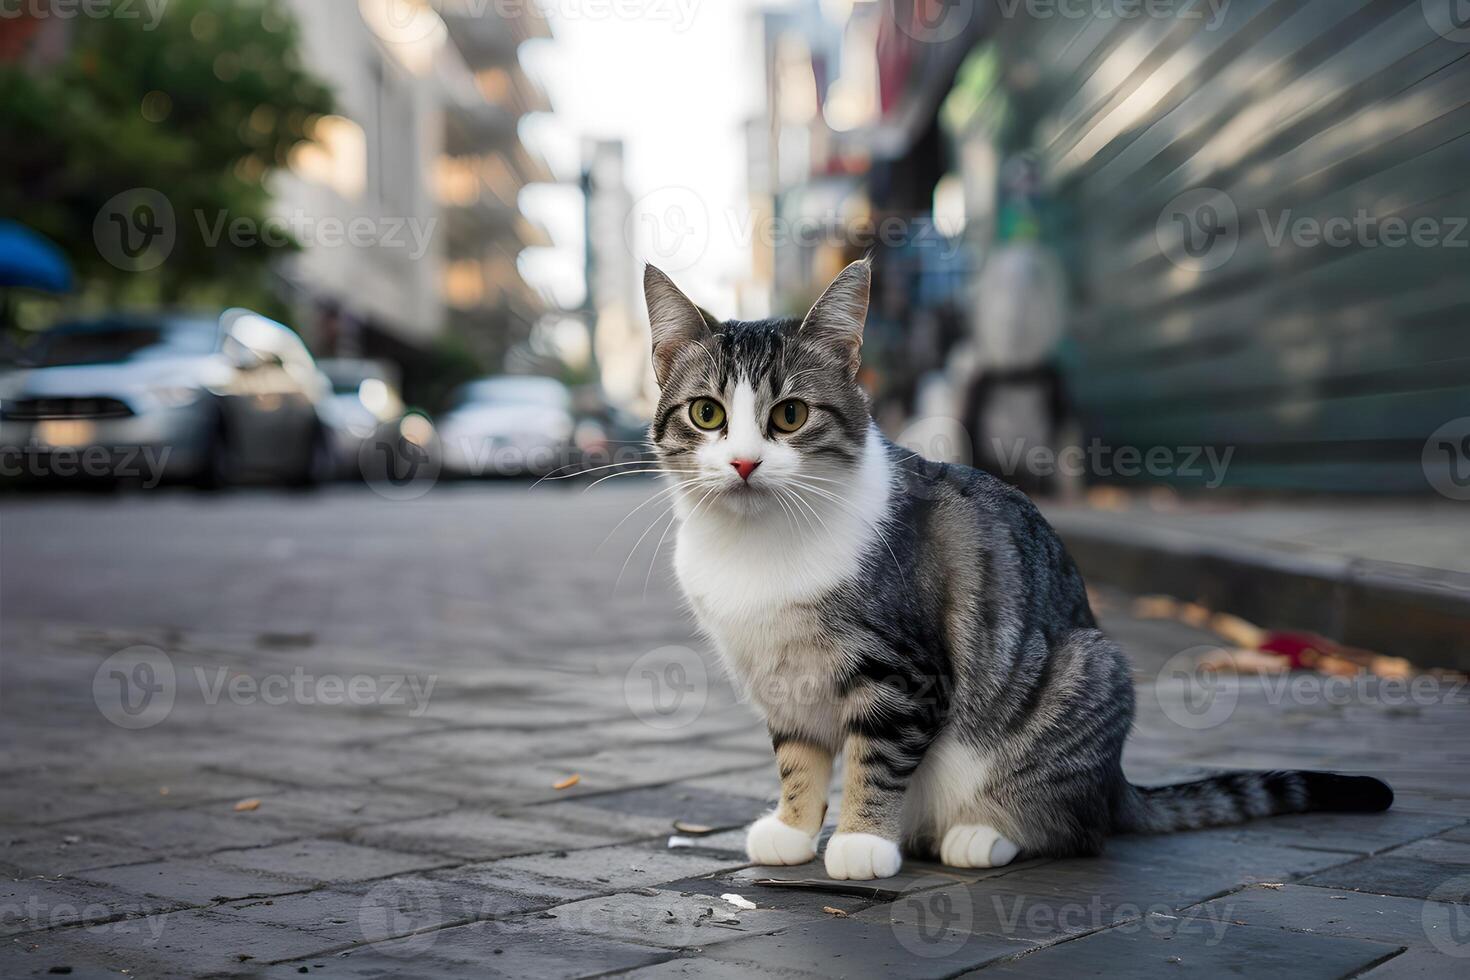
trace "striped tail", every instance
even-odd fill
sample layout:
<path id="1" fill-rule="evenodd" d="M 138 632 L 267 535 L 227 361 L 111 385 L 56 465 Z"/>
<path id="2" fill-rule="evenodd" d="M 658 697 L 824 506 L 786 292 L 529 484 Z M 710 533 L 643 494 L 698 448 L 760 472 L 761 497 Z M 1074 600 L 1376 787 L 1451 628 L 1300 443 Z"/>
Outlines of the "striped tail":
<path id="1" fill-rule="evenodd" d="M 1378 812 L 1388 809 L 1394 800 L 1391 787 L 1376 778 L 1303 770 L 1254 771 L 1230 772 L 1190 782 L 1156 787 L 1129 786 L 1115 826 L 1118 832 L 1158 833 L 1234 824 L 1265 816 L 1318 811 L 1345 812 Z"/>

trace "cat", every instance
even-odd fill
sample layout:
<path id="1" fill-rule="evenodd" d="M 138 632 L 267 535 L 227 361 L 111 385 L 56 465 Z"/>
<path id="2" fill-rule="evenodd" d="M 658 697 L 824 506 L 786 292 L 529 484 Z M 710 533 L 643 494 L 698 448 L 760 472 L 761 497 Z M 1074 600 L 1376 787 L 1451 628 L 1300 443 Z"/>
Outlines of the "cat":
<path id="1" fill-rule="evenodd" d="M 643 276 L 659 400 L 649 431 L 658 466 L 676 485 L 676 578 L 699 624 L 766 720 L 782 784 L 777 808 L 749 828 L 746 852 L 757 865 L 792 865 L 815 859 L 835 757 L 841 752 L 845 773 L 839 820 L 824 855 L 832 879 L 881 879 L 898 873 L 904 851 L 963 868 L 999 867 L 1018 857 L 1096 855 L 1110 833 L 1176 831 L 1312 810 L 1380 811 L 1393 801 L 1390 787 L 1374 778 L 1304 771 L 1232 772 L 1177 785 L 1148 788 L 1128 784 L 1119 761 L 1135 708 L 1129 661 L 1096 624 L 1081 576 L 1056 535 L 1027 496 L 986 473 L 958 465 L 926 461 L 891 444 L 878 431 L 857 378 L 871 276 L 866 260 L 842 270 L 803 318 L 721 322 L 691 302 L 660 270 L 648 265 Z"/>

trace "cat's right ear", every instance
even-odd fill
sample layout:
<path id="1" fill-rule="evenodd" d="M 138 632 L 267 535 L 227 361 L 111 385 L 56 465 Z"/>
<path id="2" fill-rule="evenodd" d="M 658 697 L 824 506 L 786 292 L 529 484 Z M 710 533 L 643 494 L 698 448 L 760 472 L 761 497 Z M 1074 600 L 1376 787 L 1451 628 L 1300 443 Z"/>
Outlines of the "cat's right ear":
<path id="1" fill-rule="evenodd" d="M 652 355 L 655 374 L 659 385 L 663 386 L 679 354 L 687 345 L 700 342 L 711 334 L 706 314 L 676 287 L 662 271 L 651 265 L 645 265 L 644 288 L 652 338 Z"/>

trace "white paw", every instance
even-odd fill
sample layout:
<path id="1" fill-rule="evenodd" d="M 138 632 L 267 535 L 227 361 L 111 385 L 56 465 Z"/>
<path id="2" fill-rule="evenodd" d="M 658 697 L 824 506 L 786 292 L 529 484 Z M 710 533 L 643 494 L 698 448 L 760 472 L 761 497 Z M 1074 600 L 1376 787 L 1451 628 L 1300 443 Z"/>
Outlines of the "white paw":
<path id="1" fill-rule="evenodd" d="M 941 861 L 946 865 L 958 868 L 988 868 L 1006 866 L 1017 856 L 1020 847 L 1004 837 L 994 828 L 988 825 L 961 825 L 953 826 L 946 834 L 940 848 Z"/>
<path id="2" fill-rule="evenodd" d="M 902 861 L 898 844 L 869 833 L 837 833 L 829 840 L 825 853 L 825 868 L 831 878 L 841 880 L 862 880 L 891 877 L 899 871 Z"/>
<path id="3" fill-rule="evenodd" d="M 784 823 L 774 814 L 770 814 L 756 821 L 749 829 L 746 844 L 747 853 L 751 861 L 757 864 L 774 866 L 803 864 L 812 860 L 816 854 L 817 837 Z"/>

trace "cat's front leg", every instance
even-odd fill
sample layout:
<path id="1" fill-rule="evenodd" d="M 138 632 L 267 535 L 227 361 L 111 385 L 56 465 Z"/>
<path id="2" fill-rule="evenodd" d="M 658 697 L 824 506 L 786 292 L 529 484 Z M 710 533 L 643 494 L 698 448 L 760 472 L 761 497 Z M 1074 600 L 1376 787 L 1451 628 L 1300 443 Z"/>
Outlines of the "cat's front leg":
<path id="1" fill-rule="evenodd" d="M 781 795 L 777 810 L 753 823 L 747 835 L 747 854 L 754 863 L 765 865 L 790 865 L 806 863 L 815 857 L 817 840 L 826 812 L 826 801 L 834 755 L 827 748 L 772 731 L 772 739 L 781 780 Z"/>
<path id="2" fill-rule="evenodd" d="M 902 746 L 892 741 L 855 733 L 847 738 L 844 758 L 845 774 L 841 811 L 836 832 L 827 843 L 825 865 L 829 877 L 842 880 L 860 880 L 891 877 L 899 872 L 902 862 L 899 843 L 905 791 L 917 763 Z"/>

